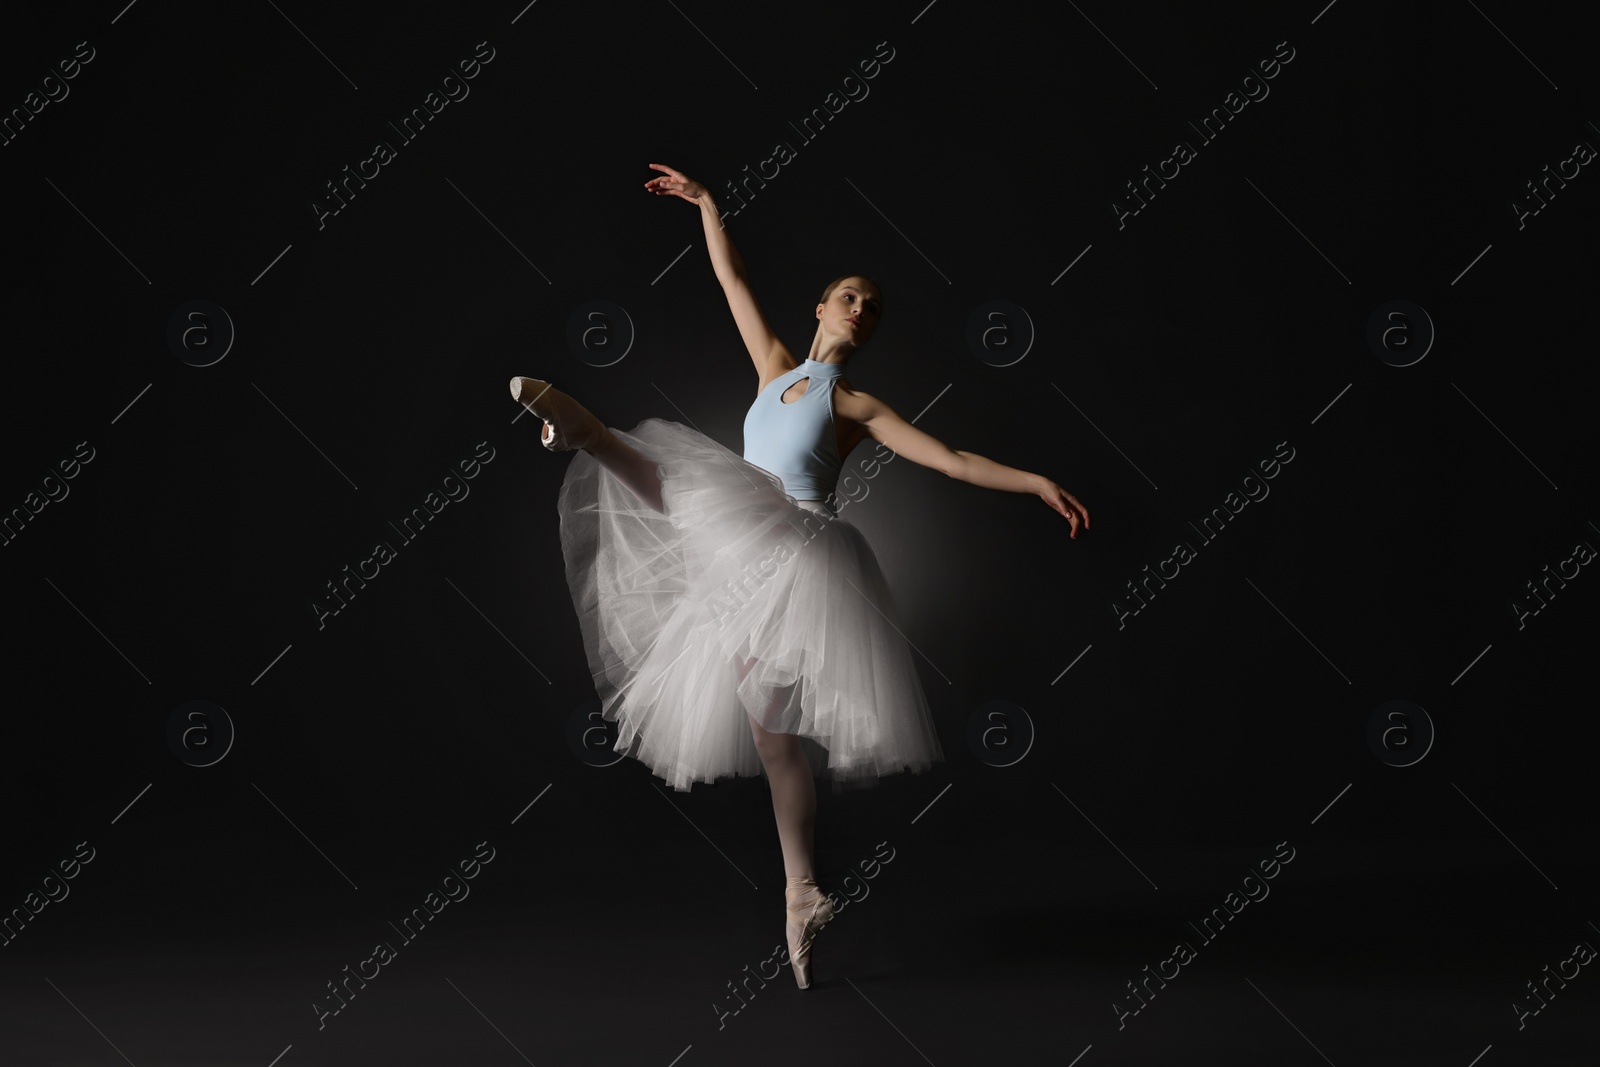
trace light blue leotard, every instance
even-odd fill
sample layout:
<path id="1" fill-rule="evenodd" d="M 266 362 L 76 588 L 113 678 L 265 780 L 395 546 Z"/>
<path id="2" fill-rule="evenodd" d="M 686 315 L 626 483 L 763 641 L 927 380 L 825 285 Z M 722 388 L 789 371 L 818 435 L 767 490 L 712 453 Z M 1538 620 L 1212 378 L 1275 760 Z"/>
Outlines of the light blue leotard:
<path id="1" fill-rule="evenodd" d="M 744 421 L 745 459 L 780 478 L 786 492 L 795 500 L 825 501 L 834 495 L 841 467 L 833 408 L 833 389 L 844 372 L 844 366 L 807 359 L 794 369 L 769 382 L 751 406 Z M 780 400 L 785 391 L 803 378 L 812 379 L 803 396 L 789 404 Z"/>

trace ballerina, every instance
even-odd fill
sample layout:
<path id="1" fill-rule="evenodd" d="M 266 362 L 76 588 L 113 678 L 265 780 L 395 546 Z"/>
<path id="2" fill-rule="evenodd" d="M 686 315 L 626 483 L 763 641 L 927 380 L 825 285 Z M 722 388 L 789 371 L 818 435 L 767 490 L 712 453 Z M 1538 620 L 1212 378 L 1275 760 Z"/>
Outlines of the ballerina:
<path id="1" fill-rule="evenodd" d="M 818 324 L 807 359 L 799 363 L 767 324 L 709 189 L 668 166 L 649 164 L 662 174 L 644 183 L 647 192 L 681 198 L 699 207 L 711 261 L 758 376 L 757 397 L 746 415 L 742 457 L 687 425 L 649 417 L 628 432 L 607 426 L 584 406 L 543 379 L 513 377 L 510 394 L 544 422 L 541 441 L 551 452 L 574 451 L 557 501 L 567 578 L 604 719 L 618 723 L 617 751 L 640 760 L 679 791 L 720 778 L 764 774 L 769 783 L 786 874 L 786 942 L 799 988 L 812 985 L 811 940 L 834 915 L 834 902 L 818 888 L 814 868 L 815 776 L 845 785 L 869 785 L 895 771 L 922 773 L 944 757 L 890 589 L 864 535 L 836 512 L 836 483 L 846 456 L 868 438 L 919 464 L 980 487 L 1035 494 L 1070 522 L 1072 538 L 1089 526 L 1088 510 L 1054 481 L 945 445 L 845 379 L 847 360 L 871 339 L 883 312 L 883 292 L 865 275 L 847 275 L 829 282 L 814 310 Z"/>

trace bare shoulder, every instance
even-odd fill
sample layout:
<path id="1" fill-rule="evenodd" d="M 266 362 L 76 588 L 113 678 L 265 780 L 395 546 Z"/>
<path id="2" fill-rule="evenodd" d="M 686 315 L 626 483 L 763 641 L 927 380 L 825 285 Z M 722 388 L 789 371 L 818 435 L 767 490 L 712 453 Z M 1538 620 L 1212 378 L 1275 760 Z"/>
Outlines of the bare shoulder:
<path id="1" fill-rule="evenodd" d="M 871 394 L 857 390 L 836 390 L 836 410 L 850 420 L 851 446 L 865 439 L 874 440 L 895 454 L 909 459 L 913 462 L 954 477 L 964 461 L 962 455 L 937 438 L 919 429 L 889 405 Z"/>
<path id="2" fill-rule="evenodd" d="M 877 411 L 882 410 L 882 404 L 869 394 L 851 387 L 842 378 L 835 386 L 833 392 L 833 406 L 835 418 L 839 424 L 839 453 L 842 462 L 860 444 L 869 438 L 870 433 L 867 423 Z"/>
<path id="3" fill-rule="evenodd" d="M 836 386 L 834 392 L 834 405 L 836 414 L 856 423 L 863 424 L 871 420 L 874 416 L 887 410 L 887 406 L 876 397 L 866 392 L 850 386 L 842 379 Z"/>
<path id="4" fill-rule="evenodd" d="M 799 364 L 787 347 L 779 340 L 765 359 L 758 375 L 757 396 L 774 380 L 795 369 Z"/>

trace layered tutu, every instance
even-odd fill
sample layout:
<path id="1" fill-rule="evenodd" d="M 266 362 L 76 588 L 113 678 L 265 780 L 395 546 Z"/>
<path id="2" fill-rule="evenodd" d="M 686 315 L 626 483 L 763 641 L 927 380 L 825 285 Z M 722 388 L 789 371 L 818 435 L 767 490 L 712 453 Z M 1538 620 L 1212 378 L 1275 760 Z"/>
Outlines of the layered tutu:
<path id="1" fill-rule="evenodd" d="M 889 586 L 863 533 L 818 501 L 797 501 L 785 492 L 780 479 L 689 426 L 653 417 L 615 435 L 657 464 L 665 511 L 656 511 L 584 450 L 574 452 L 557 501 L 566 573 L 603 717 L 618 724 L 617 752 L 638 759 L 680 792 L 697 782 L 765 773 L 748 722 L 752 717 L 768 731 L 798 735 L 814 773 L 840 787 L 875 784 L 882 775 L 925 771 L 944 756 Z"/>

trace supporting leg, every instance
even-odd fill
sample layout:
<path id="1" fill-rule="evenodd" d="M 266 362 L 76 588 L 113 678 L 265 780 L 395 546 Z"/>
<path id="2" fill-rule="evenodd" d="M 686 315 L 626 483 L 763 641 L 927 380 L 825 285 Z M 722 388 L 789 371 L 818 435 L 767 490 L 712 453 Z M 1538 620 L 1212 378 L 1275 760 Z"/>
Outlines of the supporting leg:
<path id="1" fill-rule="evenodd" d="M 764 730 L 753 716 L 747 716 L 769 780 L 786 871 L 785 904 L 785 932 L 793 974 L 800 989 L 812 987 L 813 942 L 816 935 L 834 916 L 834 904 L 816 883 L 813 854 L 816 801 L 814 781 L 798 736 Z"/>
<path id="2" fill-rule="evenodd" d="M 768 778 L 772 794 L 775 817 L 787 876 L 814 878 L 814 829 L 817 803 L 813 776 L 798 736 L 767 731 L 752 717 L 747 716 Z"/>

